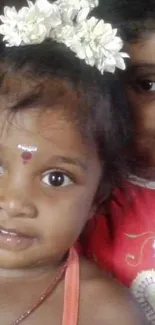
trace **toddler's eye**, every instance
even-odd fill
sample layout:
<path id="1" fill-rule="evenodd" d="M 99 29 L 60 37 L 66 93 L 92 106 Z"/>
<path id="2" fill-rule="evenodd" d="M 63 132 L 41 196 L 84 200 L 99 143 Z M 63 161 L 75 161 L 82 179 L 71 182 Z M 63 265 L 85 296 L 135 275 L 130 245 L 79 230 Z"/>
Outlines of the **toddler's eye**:
<path id="1" fill-rule="evenodd" d="M 151 92 L 155 91 L 155 83 L 154 81 L 146 80 L 137 80 L 137 83 L 136 83 L 139 90 L 142 91 Z"/>
<path id="2" fill-rule="evenodd" d="M 43 176 L 42 181 L 45 184 L 49 186 L 56 187 L 62 187 L 67 186 L 73 183 L 73 181 L 66 175 L 62 172 L 58 171 L 52 171 L 47 174 Z"/>

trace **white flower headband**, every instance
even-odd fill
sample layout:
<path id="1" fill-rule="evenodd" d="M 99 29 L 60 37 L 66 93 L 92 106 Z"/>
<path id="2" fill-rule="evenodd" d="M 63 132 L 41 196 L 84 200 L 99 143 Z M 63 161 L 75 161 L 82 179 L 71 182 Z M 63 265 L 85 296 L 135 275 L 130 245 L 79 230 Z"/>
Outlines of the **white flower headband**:
<path id="1" fill-rule="evenodd" d="M 6 46 L 19 46 L 31 44 L 38 44 L 42 42 L 47 38 L 50 38 L 58 42 L 63 43 L 73 51 L 78 58 L 85 60 L 86 63 L 91 66 L 95 66 L 102 74 L 106 71 L 114 73 L 116 67 L 125 70 L 125 65 L 124 58 L 129 57 L 126 53 L 120 51 L 123 46 L 122 40 L 117 35 L 117 29 L 112 29 L 111 24 L 106 23 L 102 20 L 99 20 L 94 17 L 88 18 L 90 11 L 94 8 L 98 6 L 98 0 L 58 0 L 51 4 L 48 0 L 36 0 L 34 4 L 31 1 L 27 0 L 28 6 L 22 8 L 17 12 L 14 6 L 11 8 L 7 6 L 4 7 L 4 15 L 0 17 L 2 23 L 0 26 L 0 33 L 4 36 L 2 40 L 6 42 Z"/>

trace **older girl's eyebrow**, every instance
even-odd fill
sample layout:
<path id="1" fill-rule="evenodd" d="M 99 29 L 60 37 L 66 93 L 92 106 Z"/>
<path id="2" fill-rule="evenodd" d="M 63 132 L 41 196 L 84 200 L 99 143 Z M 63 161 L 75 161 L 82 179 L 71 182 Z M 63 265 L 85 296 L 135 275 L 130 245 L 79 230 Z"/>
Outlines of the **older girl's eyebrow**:
<path id="1" fill-rule="evenodd" d="M 143 62 L 139 62 L 141 63 L 137 63 L 129 65 L 129 66 L 127 70 L 127 72 L 131 72 L 133 71 L 135 72 L 141 70 L 148 72 L 148 71 L 152 72 L 152 70 L 155 70 L 155 64 L 151 63 Z"/>

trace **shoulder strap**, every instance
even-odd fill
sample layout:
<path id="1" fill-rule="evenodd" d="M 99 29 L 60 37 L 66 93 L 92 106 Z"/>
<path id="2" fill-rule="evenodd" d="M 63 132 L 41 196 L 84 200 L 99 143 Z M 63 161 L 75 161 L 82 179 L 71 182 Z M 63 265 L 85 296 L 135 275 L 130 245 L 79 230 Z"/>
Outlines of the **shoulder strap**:
<path id="1" fill-rule="evenodd" d="M 80 275 L 79 268 L 79 258 L 78 254 L 75 249 L 76 248 L 71 248 L 70 251 L 69 259 L 69 263 L 66 271 L 65 280 L 64 304 L 63 318 L 62 325 L 77 325 L 78 321 L 79 301 L 79 292 L 80 288 L 79 279 Z"/>

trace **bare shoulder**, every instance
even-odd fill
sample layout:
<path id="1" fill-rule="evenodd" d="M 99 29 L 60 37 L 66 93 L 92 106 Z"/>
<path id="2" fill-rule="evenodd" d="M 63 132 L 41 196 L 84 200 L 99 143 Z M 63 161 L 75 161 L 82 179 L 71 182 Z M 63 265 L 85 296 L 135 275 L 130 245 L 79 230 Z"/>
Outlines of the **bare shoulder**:
<path id="1" fill-rule="evenodd" d="M 118 325 L 147 325 L 148 323 L 139 307 L 131 295 L 128 289 L 125 288 L 106 273 L 90 263 L 88 261 L 82 260 L 81 267 L 81 284 L 80 307 L 80 318 L 79 325 Z"/>

